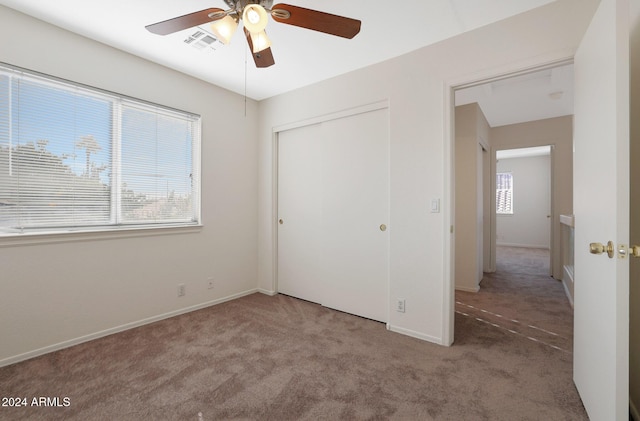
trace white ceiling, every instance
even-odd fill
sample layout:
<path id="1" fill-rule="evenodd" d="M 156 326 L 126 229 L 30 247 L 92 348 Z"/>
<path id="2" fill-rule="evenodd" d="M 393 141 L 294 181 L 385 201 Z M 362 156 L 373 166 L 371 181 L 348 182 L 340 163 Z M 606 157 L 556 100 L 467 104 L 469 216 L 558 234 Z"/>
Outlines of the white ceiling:
<path id="1" fill-rule="evenodd" d="M 53 1 L 32 0 L 0 0 L 1 4 L 71 31 L 131 53 L 257 100 L 263 99 L 407 53 L 416 49 L 549 3 L 555 0 L 406 0 L 399 2 L 385 2 L 378 0 L 291 0 L 286 3 L 362 20 L 362 31 L 352 40 L 345 39 L 270 21 L 267 29 L 276 65 L 263 69 L 256 69 L 241 30 L 227 46 L 215 42 L 214 48 L 197 49 L 183 41 L 197 30 L 187 30 L 164 37 L 152 34 L 145 30 L 146 25 L 211 7 L 228 8 L 223 0 L 60 0 Z M 482 106 L 489 104 L 491 95 L 510 88 L 494 83 L 482 93 Z M 543 77 L 554 80 L 556 76 L 553 72 Z M 521 81 L 524 87 L 529 82 Z"/>
<path id="2" fill-rule="evenodd" d="M 477 102 L 482 110 L 490 126 L 495 127 L 573 114 L 573 64 L 569 64 L 561 66 L 538 71 L 458 90 L 455 93 L 455 105 L 462 105 Z"/>
<path id="3" fill-rule="evenodd" d="M 500 160 L 502 159 L 519 158 L 528 157 L 543 156 L 550 155 L 551 150 L 551 146 L 542 146 L 538 147 L 520 148 L 514 149 L 500 150 L 496 151 L 496 159 Z"/>

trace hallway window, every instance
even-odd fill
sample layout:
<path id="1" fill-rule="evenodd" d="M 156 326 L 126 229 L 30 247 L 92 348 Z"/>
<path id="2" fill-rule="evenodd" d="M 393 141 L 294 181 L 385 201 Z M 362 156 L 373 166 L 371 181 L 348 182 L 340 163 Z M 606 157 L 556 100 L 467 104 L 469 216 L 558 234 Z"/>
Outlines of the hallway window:
<path id="1" fill-rule="evenodd" d="M 496 210 L 497 214 L 513 214 L 513 178 L 512 173 L 508 172 L 496 173 Z"/>

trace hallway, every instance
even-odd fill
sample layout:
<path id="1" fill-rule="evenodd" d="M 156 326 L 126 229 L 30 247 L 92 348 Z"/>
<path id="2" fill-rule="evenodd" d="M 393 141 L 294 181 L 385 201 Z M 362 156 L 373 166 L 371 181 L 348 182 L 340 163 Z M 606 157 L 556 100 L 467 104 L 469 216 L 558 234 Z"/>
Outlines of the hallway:
<path id="1" fill-rule="evenodd" d="M 531 341 L 540 343 L 564 353 L 571 354 L 573 345 L 573 311 L 566 296 L 561 282 L 549 276 L 549 251 L 542 249 L 507 247 L 497 247 L 497 269 L 495 273 L 485 273 L 478 293 L 456 291 L 456 317 L 465 317 L 474 318 L 511 334 L 525 337 Z"/>

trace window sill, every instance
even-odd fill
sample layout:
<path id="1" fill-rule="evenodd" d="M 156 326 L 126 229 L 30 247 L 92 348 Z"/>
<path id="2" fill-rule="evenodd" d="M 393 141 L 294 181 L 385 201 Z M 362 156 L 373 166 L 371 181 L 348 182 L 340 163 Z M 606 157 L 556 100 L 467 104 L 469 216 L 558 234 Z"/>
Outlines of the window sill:
<path id="1" fill-rule="evenodd" d="M 117 239 L 180 234 L 201 232 L 203 226 L 201 223 L 196 225 L 189 225 L 153 227 L 147 227 L 137 226 L 110 230 L 106 229 L 86 230 L 74 232 L 69 231 L 49 232 L 35 232 L 16 235 L 0 235 L 0 248 L 7 247 L 61 243 L 81 241 L 89 241 Z"/>

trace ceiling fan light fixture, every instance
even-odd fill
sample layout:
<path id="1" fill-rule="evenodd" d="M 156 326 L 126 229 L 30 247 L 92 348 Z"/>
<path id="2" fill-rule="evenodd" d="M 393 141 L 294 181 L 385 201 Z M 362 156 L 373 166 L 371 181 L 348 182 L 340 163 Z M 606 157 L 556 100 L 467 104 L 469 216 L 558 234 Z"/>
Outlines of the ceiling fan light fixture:
<path id="1" fill-rule="evenodd" d="M 238 23 L 236 19 L 228 15 L 223 18 L 218 20 L 211 23 L 211 29 L 214 35 L 225 45 L 229 43 L 236 29 L 237 29 Z"/>
<path id="2" fill-rule="evenodd" d="M 253 48 L 253 53 L 257 53 L 263 51 L 271 46 L 271 41 L 267 36 L 265 31 L 261 31 L 257 33 L 250 32 L 251 41 Z"/>
<path id="3" fill-rule="evenodd" d="M 252 33 L 258 33 L 262 32 L 266 28 L 268 20 L 268 15 L 265 9 L 261 5 L 257 4 L 250 4 L 246 6 L 245 5 L 242 16 L 244 23 L 245 28 Z"/>

